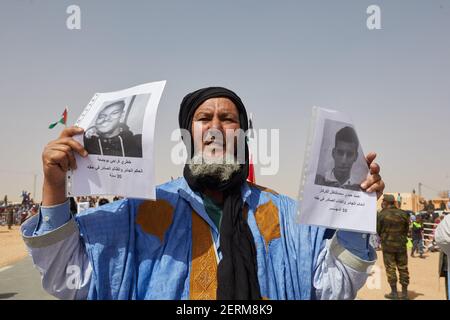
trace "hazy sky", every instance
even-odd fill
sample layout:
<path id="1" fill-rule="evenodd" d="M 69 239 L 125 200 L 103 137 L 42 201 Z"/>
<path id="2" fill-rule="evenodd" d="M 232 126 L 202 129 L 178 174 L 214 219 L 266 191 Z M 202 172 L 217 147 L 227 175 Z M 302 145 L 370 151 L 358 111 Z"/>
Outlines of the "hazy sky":
<path id="1" fill-rule="evenodd" d="M 41 153 L 45 144 L 58 136 L 60 128 L 47 130 L 49 123 L 56 121 L 66 105 L 70 106 L 69 121 L 71 125 L 95 92 L 113 91 L 152 81 L 168 80 L 157 114 L 155 155 L 158 183 L 180 175 L 183 167 L 171 165 L 169 160 L 171 147 L 170 134 L 177 125 L 179 103 L 186 93 L 204 86 L 217 85 L 229 87 L 241 96 L 249 112 L 253 113 L 256 128 L 280 128 L 280 170 L 276 176 L 261 176 L 257 171 L 257 182 L 296 197 L 312 105 L 339 110 L 351 114 L 365 152 L 376 151 L 388 192 L 409 192 L 421 182 L 428 186 L 423 188 L 424 196 L 435 196 L 436 190 L 450 189 L 450 126 L 450 3 L 444 0 L 398 1 L 364 0 L 342 1 L 270 1 L 252 0 L 230 1 L 195 0 L 185 1 L 44 1 L 2 0 L 0 6 L 0 80 L 1 118 L 0 197 L 7 193 L 10 199 L 17 200 L 22 188 L 33 192 L 33 175 L 37 174 L 37 199 L 41 197 Z M 371 3 L 381 6 L 382 30 L 368 30 L 366 26 L 366 9 Z M 81 30 L 67 30 L 66 25 L 66 7 L 75 3 L 81 7 Z"/>

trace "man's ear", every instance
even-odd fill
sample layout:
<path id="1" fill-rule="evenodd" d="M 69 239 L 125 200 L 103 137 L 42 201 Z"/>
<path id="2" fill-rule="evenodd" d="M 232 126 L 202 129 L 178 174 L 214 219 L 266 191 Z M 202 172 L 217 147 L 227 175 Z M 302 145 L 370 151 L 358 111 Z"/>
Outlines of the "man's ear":
<path id="1" fill-rule="evenodd" d="M 332 150 L 332 156 L 334 160 L 335 158 L 335 151 L 336 153 L 335 149 L 336 150 L 335 146 Z"/>

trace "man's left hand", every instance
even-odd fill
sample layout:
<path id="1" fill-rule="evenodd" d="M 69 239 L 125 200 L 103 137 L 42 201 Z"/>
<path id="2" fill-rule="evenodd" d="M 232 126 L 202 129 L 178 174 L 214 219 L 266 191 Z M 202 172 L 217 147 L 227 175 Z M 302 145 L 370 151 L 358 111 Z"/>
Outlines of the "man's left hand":
<path id="1" fill-rule="evenodd" d="M 385 189 L 385 184 L 382 179 L 379 173 L 380 171 L 380 167 L 377 163 L 373 162 L 376 157 L 376 153 L 372 152 L 366 155 L 366 160 L 369 167 L 369 173 L 365 181 L 361 183 L 361 187 L 364 191 L 369 192 L 376 192 L 377 196 L 377 199 L 379 199 L 383 193 L 384 187 Z"/>

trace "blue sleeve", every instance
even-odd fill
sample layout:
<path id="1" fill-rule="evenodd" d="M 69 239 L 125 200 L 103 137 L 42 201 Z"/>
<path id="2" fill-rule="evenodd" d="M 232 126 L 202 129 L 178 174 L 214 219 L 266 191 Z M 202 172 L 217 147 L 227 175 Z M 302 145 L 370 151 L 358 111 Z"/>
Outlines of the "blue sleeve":
<path id="1" fill-rule="evenodd" d="M 376 255 L 374 249 L 369 245 L 370 234 L 363 233 L 338 230 L 336 235 L 340 245 L 358 257 L 364 260 L 369 261 L 375 260 Z"/>
<path id="2" fill-rule="evenodd" d="M 67 201 L 61 204 L 53 206 L 41 206 L 39 214 L 38 222 L 36 228 L 33 233 L 34 236 L 42 235 L 54 230 L 62 226 L 72 219 L 72 216 L 70 212 L 70 203 L 68 199 Z"/>

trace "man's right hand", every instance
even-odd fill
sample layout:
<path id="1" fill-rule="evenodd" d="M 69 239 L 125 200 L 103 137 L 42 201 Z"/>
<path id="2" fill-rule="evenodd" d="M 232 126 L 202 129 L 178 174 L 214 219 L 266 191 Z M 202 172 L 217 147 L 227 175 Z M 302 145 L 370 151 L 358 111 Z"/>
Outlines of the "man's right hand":
<path id="1" fill-rule="evenodd" d="M 75 127 L 74 126 L 64 129 L 58 139 L 48 143 L 44 149 L 42 156 L 44 176 L 43 195 L 43 200 L 42 205 L 49 206 L 60 204 L 66 201 L 65 186 L 65 180 L 66 172 L 70 169 L 76 169 L 76 161 L 74 155 L 74 151 L 78 153 L 81 157 L 86 157 L 88 154 L 81 144 L 74 140 L 73 136 L 84 132 L 83 128 Z"/>

